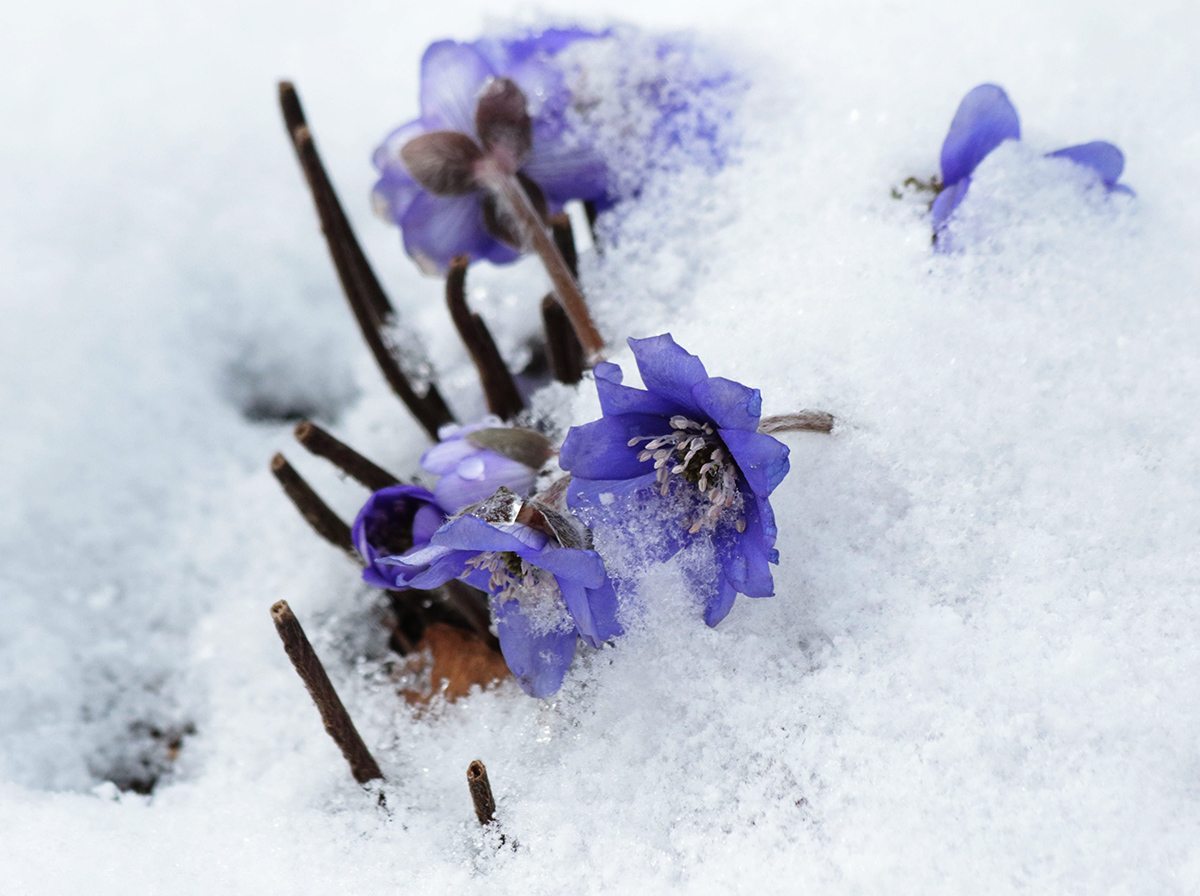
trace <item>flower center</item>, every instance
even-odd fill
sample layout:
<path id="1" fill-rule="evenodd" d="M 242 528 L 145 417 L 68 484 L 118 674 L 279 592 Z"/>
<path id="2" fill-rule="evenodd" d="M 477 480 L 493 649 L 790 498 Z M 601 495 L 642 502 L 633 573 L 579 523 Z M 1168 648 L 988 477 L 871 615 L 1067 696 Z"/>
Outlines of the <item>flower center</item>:
<path id="1" fill-rule="evenodd" d="M 660 492 L 665 497 L 674 479 L 681 479 L 694 487 L 708 503 L 707 510 L 689 523 L 689 533 L 695 534 L 703 528 L 712 528 L 726 509 L 740 509 L 742 499 L 737 484 L 737 468 L 723 442 L 710 423 L 695 421 L 677 414 L 668 420 L 673 431 L 666 435 L 637 437 L 629 440 L 628 445 L 633 448 L 643 441 L 647 443 L 637 456 L 639 461 L 653 461 Z M 745 521 L 740 517 L 734 522 L 740 532 L 745 530 Z"/>
<path id="2" fill-rule="evenodd" d="M 538 630 L 545 632 L 562 630 L 571 624 L 557 581 L 552 573 L 530 564 L 513 551 L 483 552 L 467 561 L 468 566 L 489 571 L 489 591 L 498 602 L 497 606 L 511 600 L 518 600 L 522 614 L 533 623 Z"/>

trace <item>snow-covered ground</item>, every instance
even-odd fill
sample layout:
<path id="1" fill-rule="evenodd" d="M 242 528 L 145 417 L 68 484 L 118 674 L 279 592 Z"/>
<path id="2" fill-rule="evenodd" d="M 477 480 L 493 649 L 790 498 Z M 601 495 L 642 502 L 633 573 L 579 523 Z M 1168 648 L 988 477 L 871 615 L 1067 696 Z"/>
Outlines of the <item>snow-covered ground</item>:
<path id="1" fill-rule="evenodd" d="M 774 599 L 740 600 L 720 628 L 705 628 L 671 565 L 643 584 L 645 611 L 615 648 L 580 657 L 557 698 L 539 703 L 509 685 L 416 715 L 394 692 L 374 593 L 342 556 L 317 540 L 284 499 L 265 464 L 280 449 L 349 517 L 366 495 L 297 448 L 280 413 L 308 413 L 393 470 L 412 471 L 426 440 L 377 375 L 344 306 L 275 103 L 275 80 L 294 78 L 347 209 L 405 319 L 421 331 L 460 417 L 482 411 L 472 371 L 447 322 L 438 281 L 422 278 L 369 208 L 370 152 L 391 127 L 416 114 L 417 60 L 434 38 L 468 38 L 531 13 L 518 5 L 363 3 L 49 3 L 7 9 L 0 35 L 0 413 L 0 893 L 325 893 L 1193 893 L 1200 890 L 1200 206 L 1200 8 L 1159 0 L 1137 3 L 758 2 L 709 8 L 678 0 L 556 3 L 541 14 L 595 25 L 618 19 L 652 31 L 688 29 L 748 77 L 738 161 L 712 178 L 691 170 L 657 182 L 624 211 L 619 247 L 585 263 L 584 281 L 618 362 L 630 366 L 623 338 L 669 331 L 715 373 L 761 388 L 768 415 L 817 406 L 839 416 L 835 435 L 788 434 L 793 470 L 775 495 L 781 556 Z M 923 198 L 891 188 L 936 173 L 939 146 L 961 95 L 987 80 L 1004 85 L 1021 114 L 1025 139 L 987 158 L 962 209 L 959 252 L 934 255 Z M 385 812 L 354 783 L 285 657 L 266 611 L 285 598 L 302 618 L 387 777 Z M 541 284 L 538 269 L 486 270 L 472 273 L 473 299 L 512 353 Z M 1040 153 L 1093 138 L 1121 146 L 1136 199 L 1104 195 L 1079 172 Z M 465 766 L 476 757 L 487 762 L 508 846 L 482 836 L 466 793 Z M 593 419 L 594 387 L 541 399 L 562 425 Z M 179 738 L 178 760 L 149 797 L 116 789 L 159 765 Z"/>

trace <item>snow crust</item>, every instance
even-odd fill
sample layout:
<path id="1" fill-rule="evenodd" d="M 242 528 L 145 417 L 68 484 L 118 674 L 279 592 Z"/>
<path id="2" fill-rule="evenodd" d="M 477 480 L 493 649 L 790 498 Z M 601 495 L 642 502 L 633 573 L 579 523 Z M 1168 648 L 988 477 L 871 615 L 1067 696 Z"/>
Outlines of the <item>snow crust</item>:
<path id="1" fill-rule="evenodd" d="M 711 371 L 762 389 L 765 415 L 818 407 L 839 417 L 834 435 L 788 434 L 793 470 L 774 496 L 780 534 L 775 598 L 740 601 L 719 629 L 704 627 L 677 562 L 645 572 L 629 543 L 610 545 L 614 568 L 647 575 L 619 645 L 579 659 L 555 701 L 530 701 L 513 684 L 417 714 L 395 695 L 376 593 L 290 509 L 265 467 L 278 449 L 349 519 L 366 495 L 293 446 L 286 417 L 308 413 L 395 472 L 408 473 L 428 443 L 380 380 L 346 312 L 274 103 L 274 80 L 292 77 L 349 213 L 405 319 L 417 329 L 462 420 L 483 412 L 472 370 L 448 323 L 437 282 L 422 279 L 369 209 L 370 151 L 389 128 L 415 114 L 417 62 L 426 43 L 531 16 L 523 6 L 411 5 L 65 3 L 15 8 L 0 35 L 0 270 L 5 271 L 0 360 L 0 889 L 4 893 L 838 893 L 1190 893 L 1200 889 L 1200 479 L 1199 78 L 1200 10 L 1167 2 L 967 5 L 873 2 L 697 6 L 676 1 L 556 4 L 554 18 L 694 31 L 748 77 L 735 162 L 716 175 L 698 166 L 653 181 L 621 213 L 617 245 L 584 261 L 583 280 L 623 368 L 634 370 L 622 338 L 669 331 Z M 955 252 L 932 253 L 925 197 L 891 188 L 935 173 L 941 141 L 961 95 L 984 80 L 1004 85 L 1023 117 L 1023 144 L 1003 146 L 981 165 L 953 226 Z M 386 810 L 354 784 L 279 646 L 267 609 L 283 598 L 297 611 L 386 775 Z M 543 281 L 535 267 L 471 271 L 470 295 L 511 359 L 521 357 Z M 1136 199 L 1105 196 L 1085 174 L 1040 153 L 1093 138 L 1121 146 Z M 506 843 L 478 829 L 466 791 L 465 768 L 476 757 L 488 765 Z M 534 410 L 562 429 L 598 412 L 593 388 L 544 393 Z M 149 797 L 117 789 L 167 770 Z"/>

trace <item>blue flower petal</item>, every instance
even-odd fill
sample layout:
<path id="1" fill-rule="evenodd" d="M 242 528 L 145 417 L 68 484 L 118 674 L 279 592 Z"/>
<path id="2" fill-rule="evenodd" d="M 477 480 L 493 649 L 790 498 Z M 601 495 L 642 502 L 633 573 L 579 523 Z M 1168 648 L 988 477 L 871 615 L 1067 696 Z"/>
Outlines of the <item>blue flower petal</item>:
<path id="1" fill-rule="evenodd" d="M 645 443 L 629 446 L 629 441 L 635 437 L 666 434 L 671 428 L 661 417 L 641 414 L 625 414 L 605 417 L 582 426 L 571 427 L 560 451 L 560 466 L 576 476 L 588 479 L 625 479 L 640 476 L 654 467 L 652 460 L 638 461 L 637 457 Z"/>
<path id="2" fill-rule="evenodd" d="M 521 613 L 519 603 L 512 599 L 494 608 L 502 655 L 524 692 L 539 699 L 550 696 L 558 691 L 574 656 L 577 640 L 576 632 L 572 629 L 545 633 L 536 631 L 528 618 Z"/>
<path id="3" fill-rule="evenodd" d="M 688 410 L 676 402 L 662 396 L 644 390 L 622 385 L 623 373 L 619 366 L 610 362 L 602 362 L 594 368 L 596 387 L 603 415 L 611 416 L 633 413 L 659 415 L 667 417 Z"/>
<path id="4" fill-rule="evenodd" d="M 1088 143 L 1064 148 L 1047 154 L 1047 157 L 1058 158 L 1066 158 L 1078 164 L 1093 168 L 1108 188 L 1114 187 L 1119 179 L 1124 168 L 1125 161 L 1124 154 L 1113 144 L 1103 141 L 1094 141 Z"/>
<path id="5" fill-rule="evenodd" d="M 716 591 L 706 601 L 704 613 L 704 621 L 709 627 L 714 627 L 722 621 L 729 613 L 734 603 L 737 593 L 728 581 L 722 577 L 718 579 Z"/>
<path id="6" fill-rule="evenodd" d="M 474 552 L 507 551 L 521 553 L 529 548 L 531 544 L 537 544 L 540 549 L 548 540 L 546 534 L 521 526 L 521 538 L 510 531 L 505 531 L 475 516 L 464 515 L 451 520 L 431 538 L 432 544 L 447 548 Z"/>
<path id="7" fill-rule="evenodd" d="M 427 504 L 418 509 L 413 518 L 412 525 L 412 534 L 414 547 L 428 543 L 436 531 L 445 523 L 446 515 L 440 508 Z"/>
<path id="8" fill-rule="evenodd" d="M 944 189 L 935 198 L 931 206 L 932 224 L 935 232 L 942 229 L 953 212 L 965 197 L 971 183 L 971 176 L 965 176 L 955 184 Z"/>
<path id="9" fill-rule="evenodd" d="M 624 630 L 617 618 L 618 610 L 618 599 L 612 580 L 606 576 L 600 586 L 588 589 L 588 602 L 595 625 L 595 641 L 590 645 L 598 648 L 602 642 L 615 638 L 623 634 Z"/>
<path id="10" fill-rule="evenodd" d="M 604 562 L 596 551 L 557 547 L 544 548 L 535 554 L 521 554 L 531 563 L 553 574 L 561 580 L 566 579 L 588 588 L 600 587 L 606 577 Z"/>
<path id="11" fill-rule="evenodd" d="M 448 474 L 455 470 L 462 461 L 481 450 L 465 438 L 452 436 L 441 441 L 427 450 L 421 457 L 419 463 L 422 469 L 439 476 Z"/>
<path id="12" fill-rule="evenodd" d="M 399 221 L 403 235 L 405 250 L 425 272 L 444 272 L 452 258 L 461 254 L 469 254 L 473 260 L 485 259 L 500 263 L 514 260 L 520 253 L 496 241 L 486 229 L 479 195 L 438 197 L 422 191 L 415 197 L 407 210 Z"/>
<path id="13" fill-rule="evenodd" d="M 983 159 L 1006 139 L 1020 139 L 1020 128 L 1017 113 L 1003 89 L 993 84 L 983 84 L 969 91 L 957 109 L 941 151 L 941 164 L 944 186 L 951 186 L 970 174 Z"/>
<path id="14" fill-rule="evenodd" d="M 566 607 L 580 633 L 590 646 L 597 647 L 604 641 L 599 636 L 596 623 L 588 599 L 588 590 L 579 582 L 566 577 L 556 577 Z"/>
<path id="15" fill-rule="evenodd" d="M 691 390 L 699 382 L 709 377 L 700 359 L 678 346 L 669 333 L 643 339 L 630 338 L 628 342 L 634 354 L 643 382 L 648 390 L 676 402 L 686 408 L 698 411 Z"/>
<path id="16" fill-rule="evenodd" d="M 751 490 L 757 495 L 766 497 L 776 488 L 786 475 L 790 467 L 788 447 L 770 435 L 742 430 L 729 430 L 722 429 L 720 435 L 733 456 Z"/>
<path id="17" fill-rule="evenodd" d="M 716 540 L 718 561 L 724 578 L 739 592 L 751 597 L 766 597 L 774 595 L 774 584 L 770 564 L 777 561 L 777 553 L 774 549 L 774 521 L 767 503 L 748 499 L 742 510 L 742 518 L 745 524 L 745 531 L 738 533 L 734 527 L 722 527 Z M 761 512 L 765 504 L 769 521 Z M 773 534 L 767 534 L 768 527 Z"/>
<path id="18" fill-rule="evenodd" d="M 472 46 L 449 40 L 434 42 L 426 49 L 421 62 L 420 98 L 421 117 L 427 131 L 442 130 L 458 131 L 471 136 L 475 135 L 474 118 L 478 95 L 483 84 L 496 73 L 481 54 Z"/>
<path id="19" fill-rule="evenodd" d="M 571 145 L 562 137 L 555 139 L 544 137 L 535 126 L 533 148 L 522 166 L 522 172 L 536 182 L 547 199 L 560 204 L 572 199 L 593 200 L 605 195 L 608 181 L 607 168 L 603 160 L 595 151 L 584 145 Z"/>
<path id="20" fill-rule="evenodd" d="M 502 486 L 523 497 L 528 495 L 536 480 L 536 471 L 521 463 L 490 451 L 473 448 L 473 456 L 461 462 L 455 470 L 445 475 L 435 484 L 433 492 L 439 504 L 451 514 L 490 497 Z"/>
<path id="21" fill-rule="evenodd" d="M 721 429 L 756 431 L 759 425 L 761 413 L 761 391 L 722 377 L 711 377 L 696 384 L 692 389 L 692 395 L 702 411 Z"/>
<path id="22" fill-rule="evenodd" d="M 434 543 L 395 557 L 380 558 L 381 567 L 391 566 L 395 571 L 394 587 L 409 587 L 423 589 L 434 588 L 452 579 L 459 578 L 467 567 L 467 562 L 476 552 L 447 549 Z"/>

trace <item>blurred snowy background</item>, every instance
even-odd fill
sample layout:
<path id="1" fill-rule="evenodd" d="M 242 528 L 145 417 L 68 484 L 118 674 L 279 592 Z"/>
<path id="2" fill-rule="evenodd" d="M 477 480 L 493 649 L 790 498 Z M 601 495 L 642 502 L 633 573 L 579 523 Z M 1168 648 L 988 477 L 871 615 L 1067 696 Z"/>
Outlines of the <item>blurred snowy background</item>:
<path id="1" fill-rule="evenodd" d="M 0 37 L 0 669 L 0 892 L 16 894 L 519 892 L 1193 893 L 1200 889 L 1200 252 L 1200 7 L 1175 3 L 816 2 L 800 5 L 565 0 L 536 14 L 524 5 L 361 3 L 48 3 L 5 9 Z M 834 437 L 792 436 L 792 473 L 776 494 L 781 556 L 775 599 L 742 601 L 716 631 L 699 623 L 674 569 L 661 571 L 647 614 L 618 647 L 578 662 L 558 699 L 541 705 L 508 685 L 415 718 L 385 679 L 375 596 L 288 506 L 265 465 L 282 448 L 347 517 L 365 496 L 291 446 L 289 416 L 311 415 L 394 470 L 411 470 L 426 442 L 371 366 L 338 289 L 275 104 L 275 80 L 293 78 L 353 223 L 406 319 L 422 330 L 461 417 L 481 409 L 433 281 L 421 278 L 369 206 L 370 152 L 390 128 L 416 114 L 417 61 L 428 42 L 540 19 L 692 31 L 753 83 L 740 117 L 741 159 L 713 179 L 694 171 L 655 184 L 624 214 L 620 248 L 584 270 L 603 330 L 615 341 L 669 330 L 711 370 L 763 389 L 765 414 L 821 406 L 844 421 Z M 929 177 L 958 99 L 985 80 L 1007 88 L 1033 151 L 1104 138 L 1122 147 L 1137 200 L 1107 201 L 1033 152 L 996 152 L 965 202 L 963 251 L 935 257 L 921 198 L 890 196 L 908 176 Z M 356 788 L 284 656 L 266 610 L 281 598 L 297 609 L 389 779 L 384 813 Z M 473 758 L 486 761 L 515 852 L 485 843 L 472 817 L 463 772 Z M 480 310 L 498 318 L 540 292 L 538 271 L 528 268 L 478 273 Z M 563 424 L 591 419 L 595 398 L 589 385 L 545 399 Z M 504 349 L 519 354 L 521 328 L 498 326 Z"/>

